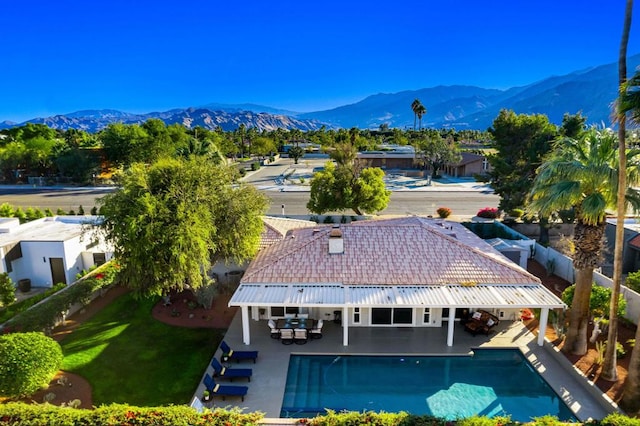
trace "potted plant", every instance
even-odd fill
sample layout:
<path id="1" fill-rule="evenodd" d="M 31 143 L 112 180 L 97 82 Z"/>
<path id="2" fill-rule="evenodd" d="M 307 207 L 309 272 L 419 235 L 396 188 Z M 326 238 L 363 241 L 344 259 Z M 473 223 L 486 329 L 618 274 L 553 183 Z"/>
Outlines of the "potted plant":
<path id="1" fill-rule="evenodd" d="M 211 396 L 209 391 L 208 390 L 204 390 L 203 392 L 203 396 L 202 398 L 203 402 L 207 402 L 210 401 Z"/>

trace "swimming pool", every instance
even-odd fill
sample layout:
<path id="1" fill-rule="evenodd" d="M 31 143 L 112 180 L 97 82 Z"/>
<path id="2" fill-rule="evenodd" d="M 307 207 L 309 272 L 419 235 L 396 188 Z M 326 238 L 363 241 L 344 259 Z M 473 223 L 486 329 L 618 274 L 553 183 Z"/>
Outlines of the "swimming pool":
<path id="1" fill-rule="evenodd" d="M 428 414 L 452 420 L 477 414 L 491 417 L 509 414 L 513 420 L 525 422 L 532 418 L 550 414 L 564 421 L 575 421 L 573 414 L 517 349 L 477 349 L 471 356 L 376 356 L 326 355 L 291 355 L 280 417 L 309 417 L 325 413 L 325 407 L 335 410 L 405 412 L 420 415 Z"/>

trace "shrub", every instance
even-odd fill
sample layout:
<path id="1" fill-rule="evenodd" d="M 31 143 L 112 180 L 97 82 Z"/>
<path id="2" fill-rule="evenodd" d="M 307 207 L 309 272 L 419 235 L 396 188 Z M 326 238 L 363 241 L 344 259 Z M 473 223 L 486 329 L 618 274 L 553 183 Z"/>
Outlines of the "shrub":
<path id="1" fill-rule="evenodd" d="M 639 293 L 640 293 L 640 271 L 635 271 L 637 272 L 630 272 L 627 277 L 625 281 L 625 286 Z"/>
<path id="2" fill-rule="evenodd" d="M 600 426 L 640 426 L 640 419 L 635 419 L 624 415 L 619 413 L 610 414 L 600 421 Z"/>
<path id="3" fill-rule="evenodd" d="M 6 272 L 0 274 L 0 304 L 5 307 L 9 305 L 15 301 L 15 284 Z"/>
<path id="4" fill-rule="evenodd" d="M 509 211 L 509 216 L 513 217 L 514 218 L 521 218 L 524 214 L 524 210 L 515 208 L 517 209 L 511 209 L 513 210 Z"/>
<path id="5" fill-rule="evenodd" d="M 436 211 L 439 217 L 445 219 L 450 216 L 452 212 L 450 208 L 446 207 L 439 207 Z"/>
<path id="6" fill-rule="evenodd" d="M 590 310 L 594 316 L 599 317 L 608 318 L 610 301 L 612 292 L 610 288 L 603 287 L 594 283 L 590 297 Z M 564 303 L 571 307 L 575 291 L 575 283 L 565 289 L 562 293 L 561 298 Z M 618 312 L 618 316 L 623 317 L 626 312 L 626 300 L 621 293 L 619 296 Z"/>
<path id="7" fill-rule="evenodd" d="M 323 223 L 327 224 L 331 224 L 334 223 L 334 220 L 332 216 L 328 215 L 324 217 Z"/>
<path id="8" fill-rule="evenodd" d="M 36 295 L 23 300 L 19 302 L 15 303 L 8 307 L 0 313 L 0 323 L 7 321 L 12 318 L 16 315 L 27 310 L 29 308 L 35 305 L 39 302 L 56 293 L 66 287 L 66 284 L 62 283 L 58 283 L 51 288 L 43 292 Z"/>
<path id="9" fill-rule="evenodd" d="M 244 177 L 246 174 L 246 170 L 245 168 L 241 168 L 237 171 L 239 171 L 239 175 L 242 177 Z"/>
<path id="10" fill-rule="evenodd" d="M 45 216 L 48 217 L 52 217 L 54 216 L 53 212 L 50 208 L 46 208 L 44 212 Z"/>
<path id="11" fill-rule="evenodd" d="M 14 211 L 13 207 L 9 204 L 7 203 L 3 203 L 0 207 L 0 217 L 4 217 L 8 218 L 10 217 L 14 217 Z"/>
<path id="12" fill-rule="evenodd" d="M 93 206 L 90 211 L 90 214 L 95 216 L 96 215 L 98 214 L 98 208 L 95 206 Z"/>
<path id="13" fill-rule="evenodd" d="M 41 333 L 32 332 L 30 333 L 17 333 L 0 336 L 0 394 L 10 397 L 17 397 L 29 395 L 47 385 L 62 365 L 63 357 L 62 349 L 57 342 Z"/>
<path id="14" fill-rule="evenodd" d="M 58 208 L 56 212 L 56 215 L 61 216 L 63 216 L 67 214 L 63 209 L 59 208 Z"/>
<path id="15" fill-rule="evenodd" d="M 491 219 L 495 219 L 499 217 L 501 213 L 499 209 L 498 208 L 490 207 L 486 207 L 481 209 L 480 209 L 477 214 L 478 217 Z"/>
<path id="16" fill-rule="evenodd" d="M 260 163 L 258 162 L 252 162 L 251 165 L 251 169 L 252 171 L 256 171 L 260 169 Z"/>
<path id="17" fill-rule="evenodd" d="M 24 223 L 26 220 L 26 215 L 24 211 L 23 211 L 21 207 L 17 207 L 14 212 L 14 217 L 19 219 L 20 221 L 20 223 Z"/>
<path id="18" fill-rule="evenodd" d="M 78 211 L 78 215 L 84 215 L 85 213 L 84 209 L 82 205 L 79 205 Z"/>
<path id="19" fill-rule="evenodd" d="M 244 413 L 238 408 L 227 409 L 219 408 L 209 409 L 199 412 L 195 409 L 184 405 L 160 407 L 139 407 L 122 404 L 103 405 L 93 410 L 83 409 L 73 409 L 47 404 L 8 403 L 0 405 L 0 424 L 19 424 L 42 425 L 46 424 L 67 425 L 84 425 L 88 426 L 109 425 L 171 425 L 176 426 L 199 425 L 215 426 L 232 425 L 256 425 L 264 416 L 261 412 Z"/>

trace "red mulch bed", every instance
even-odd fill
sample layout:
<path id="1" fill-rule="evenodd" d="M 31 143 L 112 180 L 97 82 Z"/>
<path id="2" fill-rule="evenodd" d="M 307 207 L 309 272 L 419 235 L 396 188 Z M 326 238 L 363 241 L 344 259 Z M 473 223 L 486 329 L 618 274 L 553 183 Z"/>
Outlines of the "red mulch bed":
<path id="1" fill-rule="evenodd" d="M 614 382 L 608 381 L 601 378 L 601 366 L 595 363 L 598 353 L 594 343 L 589 343 L 588 348 L 588 352 L 582 356 L 564 354 L 568 360 L 596 385 L 599 389 L 618 404 L 622 398 L 624 381 L 626 380 L 627 372 L 629 365 L 629 360 L 632 349 L 627 343 L 628 340 L 635 338 L 636 327 L 625 323 L 619 323 L 618 332 L 618 340 L 624 347 L 626 352 L 626 356 L 617 360 L 617 368 L 618 380 Z M 529 272 L 539 277 L 545 286 L 553 292 L 559 297 L 564 289 L 572 284 L 555 275 L 547 276 L 545 269 L 537 262 L 530 259 L 528 268 Z M 561 350 L 563 342 L 556 334 L 552 327 L 547 327 L 546 334 L 547 339 L 552 342 Z M 537 331 L 537 321 L 535 320 L 526 325 L 531 329 Z M 599 340 L 606 340 L 606 334 L 602 334 Z M 592 327 L 587 331 L 591 336 Z"/>
<path id="2" fill-rule="evenodd" d="M 207 310 L 200 307 L 191 309 L 188 302 L 196 299 L 189 291 L 171 297 L 171 305 L 165 307 L 161 299 L 153 308 L 152 314 L 155 319 L 174 326 L 201 328 L 228 328 L 238 308 L 231 308 L 227 307 L 230 295 L 223 295 L 217 296 L 211 309 Z M 24 402 L 31 402 L 42 403 L 46 395 L 51 393 L 56 395 L 49 403 L 56 405 L 69 404 L 70 401 L 77 399 L 81 401 L 80 408 L 93 408 L 92 392 L 90 383 L 79 375 L 63 371 L 59 371 L 47 388 L 39 391 L 27 398 L 20 399 Z M 104 296 L 96 298 L 85 308 L 68 318 L 65 325 L 55 328 L 52 337 L 59 342 L 75 330 L 83 322 L 90 318 L 118 297 L 130 291 L 122 287 L 116 287 L 109 290 Z M 63 385 L 58 382 L 63 375 Z M 174 310 L 181 313 L 179 315 L 173 314 Z"/>

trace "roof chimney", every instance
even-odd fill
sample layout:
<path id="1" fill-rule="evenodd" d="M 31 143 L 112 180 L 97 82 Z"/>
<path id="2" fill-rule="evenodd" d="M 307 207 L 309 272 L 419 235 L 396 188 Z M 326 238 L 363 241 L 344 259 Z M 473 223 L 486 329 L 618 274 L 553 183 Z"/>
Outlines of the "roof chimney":
<path id="1" fill-rule="evenodd" d="M 340 254 L 344 253 L 344 243 L 341 230 L 337 224 L 331 230 L 329 234 L 329 254 Z"/>

